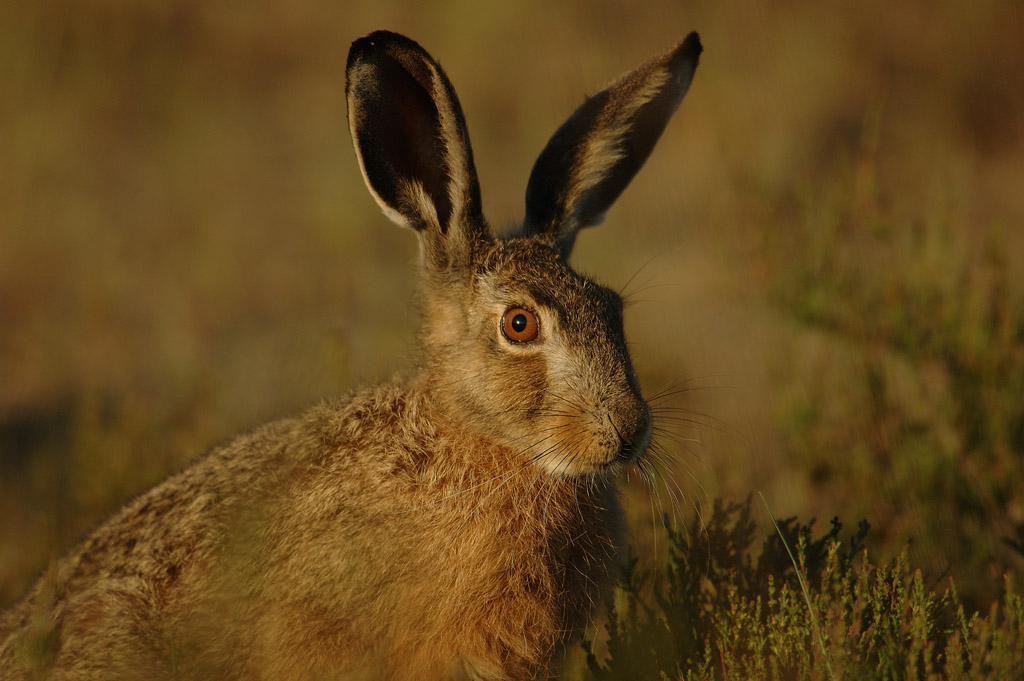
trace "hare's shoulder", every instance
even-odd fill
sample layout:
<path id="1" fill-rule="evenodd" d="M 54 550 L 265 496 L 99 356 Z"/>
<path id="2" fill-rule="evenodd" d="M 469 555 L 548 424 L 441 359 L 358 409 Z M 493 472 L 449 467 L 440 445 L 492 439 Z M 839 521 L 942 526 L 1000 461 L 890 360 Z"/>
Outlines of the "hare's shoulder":
<path id="1" fill-rule="evenodd" d="M 24 619 L 45 592 L 53 591 L 44 601 L 80 600 L 105 591 L 159 593 L 192 588 L 190 582 L 209 569 L 256 527 L 268 526 L 272 534 L 301 535 L 330 516 L 380 495 L 381 489 L 372 478 L 388 479 L 388 469 L 404 468 L 409 447 L 402 442 L 424 439 L 408 422 L 408 412 L 418 410 L 420 400 L 398 385 L 369 388 L 314 406 L 301 415 L 264 424 L 210 450 L 187 467 L 134 498 L 93 529 L 77 547 L 49 569 L 23 601 L 6 614 L 16 624 Z"/>
<path id="2" fill-rule="evenodd" d="M 361 463 L 363 447 L 373 447 L 373 440 L 387 442 L 379 428 L 400 417 L 410 399 L 402 390 L 393 387 L 367 389 L 337 400 L 323 402 L 300 415 L 263 424 L 211 450 L 187 467 L 134 498 L 96 527 L 60 566 L 65 578 L 73 581 L 76 576 L 95 573 L 116 575 L 128 571 L 145 573 L 169 569 L 173 578 L 175 555 L 191 555 L 218 542 L 226 527 L 271 505 L 308 480 Z"/>

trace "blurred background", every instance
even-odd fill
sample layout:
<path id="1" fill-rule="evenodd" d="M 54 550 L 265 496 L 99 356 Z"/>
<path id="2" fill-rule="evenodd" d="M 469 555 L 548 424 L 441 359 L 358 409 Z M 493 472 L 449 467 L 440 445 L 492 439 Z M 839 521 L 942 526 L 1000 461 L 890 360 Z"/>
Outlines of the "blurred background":
<path id="1" fill-rule="evenodd" d="M 497 230 L 519 219 L 530 165 L 554 129 L 588 94 L 696 28 L 706 48 L 692 89 L 650 160 L 601 226 L 580 235 L 575 266 L 629 295 L 627 331 L 647 393 L 676 389 L 662 437 L 661 484 L 653 495 L 633 478 L 626 485 L 635 549 L 651 561 L 661 512 L 680 522 L 707 512 L 716 496 L 736 501 L 761 491 L 777 516 L 871 522 L 868 546 L 880 560 L 909 545 L 912 562 L 937 584 L 952 574 L 968 603 L 985 608 L 1007 572 L 1024 568 L 1024 8 L 1014 0 L 824 3 L 811 0 L 763 1 L 436 2 L 5 0 L 0 14 L 0 608 L 16 600 L 45 566 L 123 502 L 236 432 L 407 367 L 415 360 L 416 239 L 381 216 L 361 180 L 345 124 L 344 65 L 350 41 L 381 27 L 413 36 L 442 62 L 459 92 L 471 130 L 487 215 Z"/>

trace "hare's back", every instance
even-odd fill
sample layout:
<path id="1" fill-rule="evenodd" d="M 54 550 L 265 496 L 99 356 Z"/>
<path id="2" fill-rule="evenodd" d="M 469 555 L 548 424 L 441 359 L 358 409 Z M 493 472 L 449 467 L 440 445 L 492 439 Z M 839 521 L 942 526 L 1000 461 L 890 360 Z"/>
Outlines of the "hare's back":
<path id="1" fill-rule="evenodd" d="M 248 631 L 282 629 L 268 621 L 280 616 L 282 602 L 323 601 L 342 612 L 356 607 L 355 598 L 367 586 L 357 583 L 373 542 L 360 524 L 365 497 L 373 495 L 375 469 L 364 466 L 374 455 L 357 449 L 370 444 L 365 432 L 379 433 L 379 425 L 393 420 L 394 398 L 382 400 L 371 393 L 313 408 L 303 416 L 267 424 L 213 450 L 186 469 L 134 499 L 98 527 L 70 554 L 50 567 L 22 602 L 5 613 L 0 628 L 0 671 L 19 663 L 108 678 L 111 664 L 153 669 L 179 667 L 190 649 L 209 669 L 218 669 L 239 645 L 257 645 Z"/>

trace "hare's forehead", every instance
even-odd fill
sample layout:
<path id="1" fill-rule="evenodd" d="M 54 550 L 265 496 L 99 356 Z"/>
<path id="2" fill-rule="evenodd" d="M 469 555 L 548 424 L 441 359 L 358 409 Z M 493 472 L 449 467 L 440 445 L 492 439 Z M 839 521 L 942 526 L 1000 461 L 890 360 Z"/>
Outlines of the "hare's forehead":
<path id="1" fill-rule="evenodd" d="M 530 240 L 514 240 L 498 243 L 482 264 L 480 281 L 484 295 L 494 298 L 495 303 L 519 304 L 532 302 L 559 312 L 560 316 L 580 318 L 596 314 L 604 318 L 620 318 L 622 303 L 620 296 L 614 291 L 576 272 L 551 248 Z"/>

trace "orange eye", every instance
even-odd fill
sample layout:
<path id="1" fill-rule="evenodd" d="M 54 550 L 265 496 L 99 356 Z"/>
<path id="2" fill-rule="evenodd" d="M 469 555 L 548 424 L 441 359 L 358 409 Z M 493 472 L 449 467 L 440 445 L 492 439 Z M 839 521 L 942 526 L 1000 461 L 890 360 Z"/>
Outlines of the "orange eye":
<path id="1" fill-rule="evenodd" d="M 501 328 L 503 335 L 509 340 L 515 343 L 527 343 L 537 339 L 539 331 L 538 318 L 530 311 L 520 307 L 512 307 L 507 310 L 502 317 Z"/>

